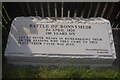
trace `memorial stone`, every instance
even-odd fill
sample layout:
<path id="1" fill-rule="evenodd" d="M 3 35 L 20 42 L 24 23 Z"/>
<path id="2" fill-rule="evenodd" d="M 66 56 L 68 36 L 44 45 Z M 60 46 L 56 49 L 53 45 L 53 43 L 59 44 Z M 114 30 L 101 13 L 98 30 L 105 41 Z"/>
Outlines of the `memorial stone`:
<path id="1" fill-rule="evenodd" d="M 7 59 L 9 64 L 10 63 L 14 64 L 31 65 L 67 65 L 71 64 L 83 66 L 111 66 L 116 58 L 116 56 L 113 39 L 111 27 L 110 22 L 107 20 L 99 17 L 95 18 L 69 18 L 63 17 L 65 18 L 51 18 L 45 17 L 47 18 L 35 17 L 16 17 L 13 21 L 11 25 L 11 28 L 9 34 L 7 45 L 5 52 L 5 56 Z"/>

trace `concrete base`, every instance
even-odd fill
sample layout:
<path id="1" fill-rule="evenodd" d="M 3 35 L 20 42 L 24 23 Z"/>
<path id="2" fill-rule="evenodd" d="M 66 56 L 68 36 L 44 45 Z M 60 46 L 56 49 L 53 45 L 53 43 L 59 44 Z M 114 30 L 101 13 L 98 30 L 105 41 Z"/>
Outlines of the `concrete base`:
<path id="1" fill-rule="evenodd" d="M 38 66 L 42 65 L 43 66 L 52 66 L 50 65 L 59 66 L 72 66 L 70 65 L 77 66 L 82 66 L 97 67 L 109 67 L 113 66 L 114 59 L 110 59 L 98 58 L 66 58 L 62 57 L 64 58 L 58 57 L 30 57 L 16 56 L 6 56 L 8 61 L 6 62 L 16 65 L 27 65 Z"/>

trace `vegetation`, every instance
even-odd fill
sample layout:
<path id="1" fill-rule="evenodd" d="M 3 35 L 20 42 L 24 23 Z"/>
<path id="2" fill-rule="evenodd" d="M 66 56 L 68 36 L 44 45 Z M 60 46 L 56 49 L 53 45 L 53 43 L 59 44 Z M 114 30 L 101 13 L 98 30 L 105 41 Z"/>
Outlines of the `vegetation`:
<path id="1" fill-rule="evenodd" d="M 118 71 L 114 69 L 100 70 L 96 70 L 92 68 L 88 69 L 77 67 L 78 68 L 72 67 L 53 67 L 55 66 L 49 67 L 30 67 L 32 66 L 26 67 L 20 67 L 20 66 L 18 67 L 5 65 L 3 68 L 3 78 L 44 78 L 42 79 L 46 78 L 44 79 L 49 78 L 110 78 L 115 79 L 119 78 L 120 80 L 120 71 Z"/>

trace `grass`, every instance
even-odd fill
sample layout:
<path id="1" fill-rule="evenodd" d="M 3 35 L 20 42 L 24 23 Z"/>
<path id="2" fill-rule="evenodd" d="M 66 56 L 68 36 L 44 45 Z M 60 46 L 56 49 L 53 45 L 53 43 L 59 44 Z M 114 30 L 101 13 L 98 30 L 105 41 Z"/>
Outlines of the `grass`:
<path id="1" fill-rule="evenodd" d="M 120 80 L 120 71 L 118 71 L 114 69 L 100 70 L 96 70 L 91 68 L 91 69 L 80 68 L 68 67 L 56 67 L 58 68 L 54 67 L 22 67 L 8 66 L 4 66 L 3 69 L 3 78 L 44 78 L 42 79 L 51 78 L 110 78 L 115 79 L 119 78 Z"/>

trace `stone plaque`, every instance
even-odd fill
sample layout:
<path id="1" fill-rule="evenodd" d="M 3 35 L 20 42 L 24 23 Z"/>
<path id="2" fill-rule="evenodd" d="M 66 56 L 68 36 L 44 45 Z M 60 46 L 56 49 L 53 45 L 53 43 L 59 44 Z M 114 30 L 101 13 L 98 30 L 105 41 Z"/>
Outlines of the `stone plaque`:
<path id="1" fill-rule="evenodd" d="M 51 18 L 31 17 L 16 17 L 13 21 L 11 25 L 11 29 L 9 34 L 7 47 L 6 49 L 5 56 L 12 62 L 14 62 L 15 59 L 13 60 L 12 61 L 10 57 L 21 57 L 21 59 L 25 57 L 31 58 L 31 60 L 27 60 L 29 63 L 33 58 L 37 57 L 38 59 L 43 58 L 73 58 L 75 59 L 80 58 L 88 59 L 86 58 L 93 59 L 107 59 L 114 60 L 116 57 L 114 45 L 113 40 L 112 32 L 111 28 L 110 23 L 108 20 L 101 18 L 91 18 L 87 19 L 81 18 Z M 112 63 L 113 61 L 109 62 Z M 25 58 L 23 61 L 24 62 Z M 23 60 L 18 60 L 21 61 Z"/>

